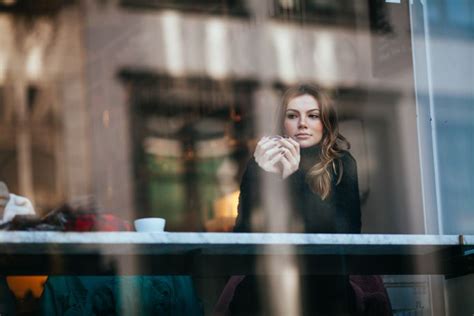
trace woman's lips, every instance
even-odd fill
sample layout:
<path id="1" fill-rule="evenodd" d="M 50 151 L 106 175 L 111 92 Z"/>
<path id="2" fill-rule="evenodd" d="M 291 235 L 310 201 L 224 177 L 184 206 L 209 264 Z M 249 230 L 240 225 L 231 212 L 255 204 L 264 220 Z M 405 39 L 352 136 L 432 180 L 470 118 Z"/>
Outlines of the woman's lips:
<path id="1" fill-rule="evenodd" d="M 297 134 L 296 133 L 295 138 L 300 139 L 307 139 L 311 137 L 311 135 L 309 134 Z"/>

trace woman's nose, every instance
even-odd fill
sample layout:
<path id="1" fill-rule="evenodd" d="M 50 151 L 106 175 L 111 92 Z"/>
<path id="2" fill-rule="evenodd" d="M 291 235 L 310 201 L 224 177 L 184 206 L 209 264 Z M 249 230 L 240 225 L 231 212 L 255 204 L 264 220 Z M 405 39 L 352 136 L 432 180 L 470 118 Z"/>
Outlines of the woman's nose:
<path id="1" fill-rule="evenodd" d="M 304 128 L 307 127 L 306 120 L 306 119 L 302 117 L 302 119 L 301 117 L 298 123 L 298 127 L 300 128 Z"/>

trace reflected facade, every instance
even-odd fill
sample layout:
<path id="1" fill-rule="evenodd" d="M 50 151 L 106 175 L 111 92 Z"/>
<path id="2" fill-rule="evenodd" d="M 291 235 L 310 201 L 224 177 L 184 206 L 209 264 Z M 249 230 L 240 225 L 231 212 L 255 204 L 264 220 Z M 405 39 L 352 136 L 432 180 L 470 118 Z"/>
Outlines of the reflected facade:
<path id="1" fill-rule="evenodd" d="M 275 134 L 276 112 L 284 90 L 301 81 L 316 84 L 329 92 L 337 108 L 341 133 L 351 142 L 350 152 L 357 162 L 363 234 L 403 234 L 474 235 L 474 144 L 474 62 L 474 3 L 469 0 L 450 1 L 390 0 L 230 0 L 46 1 L 0 0 L 0 180 L 7 185 L 9 192 L 28 198 L 40 218 L 65 204 L 93 209 L 99 214 L 110 214 L 129 223 L 140 217 L 164 217 L 168 232 L 231 232 L 235 224 L 241 178 L 261 136 Z M 392 275 L 383 276 L 395 315 L 463 315 L 464 310 L 474 314 L 474 305 L 468 297 L 474 286 L 472 274 L 466 276 Z M 17 296 L 17 310 L 37 309 L 43 277 L 13 279 L 10 275 L 6 286 Z M 193 278 L 205 314 L 211 314 L 225 280 L 221 278 Z M 131 264 L 140 273 L 140 260 L 131 258 Z"/>

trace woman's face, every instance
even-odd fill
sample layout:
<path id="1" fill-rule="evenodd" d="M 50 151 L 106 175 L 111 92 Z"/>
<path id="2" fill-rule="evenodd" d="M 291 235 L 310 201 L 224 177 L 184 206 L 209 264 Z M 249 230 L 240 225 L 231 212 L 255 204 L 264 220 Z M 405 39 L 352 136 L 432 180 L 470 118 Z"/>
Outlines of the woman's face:
<path id="1" fill-rule="evenodd" d="M 323 125 L 320 119 L 320 109 L 317 100 L 312 96 L 308 94 L 305 94 L 300 96 L 290 99 L 285 112 L 283 125 L 285 134 L 299 143 L 301 148 L 309 147 L 317 144 L 321 141 L 323 134 Z"/>

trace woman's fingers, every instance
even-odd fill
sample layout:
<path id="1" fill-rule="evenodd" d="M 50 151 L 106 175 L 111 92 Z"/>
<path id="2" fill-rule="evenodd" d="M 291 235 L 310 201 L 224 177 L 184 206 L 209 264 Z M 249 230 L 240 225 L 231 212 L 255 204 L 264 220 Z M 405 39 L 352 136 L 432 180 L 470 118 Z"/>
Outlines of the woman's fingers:
<path id="1" fill-rule="evenodd" d="M 299 151 L 300 146 L 299 143 L 292 138 L 287 138 L 288 141 L 292 143 L 295 147 L 296 149 L 297 147 Z"/>
<path id="2" fill-rule="evenodd" d="M 256 160 L 268 160 L 272 158 L 274 154 L 275 154 L 280 151 L 280 146 L 277 142 L 267 140 L 263 140 L 257 147 L 255 151 L 254 156 Z"/>
<path id="3" fill-rule="evenodd" d="M 290 138 L 286 138 L 279 141 L 286 150 L 286 156 L 291 165 L 292 170 L 297 170 L 299 166 L 300 158 L 300 148 L 298 143 Z"/>
<path id="4" fill-rule="evenodd" d="M 282 155 L 280 161 L 283 166 L 283 169 L 289 169 L 291 166 L 291 164 L 289 160 L 286 156 L 287 155 Z"/>
<path id="5" fill-rule="evenodd" d="M 261 138 L 258 142 L 254 153 L 254 157 L 256 157 L 256 156 L 261 154 L 262 150 L 262 143 L 263 145 L 266 141 L 267 139 L 268 138 L 265 137 Z"/>
<path id="6" fill-rule="evenodd" d="M 276 136 L 270 137 L 266 136 L 261 138 L 257 145 L 256 149 L 254 153 L 255 160 L 260 167 L 268 172 L 277 173 L 281 174 L 283 178 L 285 178 L 293 173 L 298 169 L 300 160 L 300 148 L 298 143 L 292 139 Z"/>
<path id="7" fill-rule="evenodd" d="M 275 173 L 281 173 L 281 167 L 277 163 L 280 159 L 282 155 L 282 147 L 276 140 L 269 137 L 263 137 L 258 143 L 254 155 L 255 160 L 260 167 L 264 170 L 268 172 Z"/>
<path id="8" fill-rule="evenodd" d="M 263 137 L 257 144 L 256 150 L 255 151 L 255 155 L 261 155 L 267 150 L 273 147 L 277 146 L 277 142 L 275 140 L 268 137 Z"/>
<path id="9" fill-rule="evenodd" d="M 284 156 L 282 152 L 280 152 L 274 156 L 270 161 L 269 159 L 269 164 L 273 166 L 279 161 L 280 161 L 283 156 Z"/>
<path id="10" fill-rule="evenodd" d="M 290 175 L 294 173 L 297 169 L 297 167 L 295 170 L 294 166 L 285 155 L 283 155 L 280 160 L 281 163 L 283 167 L 281 175 L 283 179 L 287 178 Z"/>
<path id="11" fill-rule="evenodd" d="M 294 156 L 293 152 L 286 148 L 283 149 L 285 149 L 284 154 L 285 152 L 285 157 L 286 157 L 293 167 L 298 168 L 300 159 L 299 158 L 299 154 L 295 155 Z"/>
<path id="12" fill-rule="evenodd" d="M 281 139 L 280 140 L 280 144 L 287 148 L 291 151 L 292 155 L 297 156 L 299 155 L 299 144 L 295 141 L 290 138 L 283 138 Z"/>
<path id="13" fill-rule="evenodd" d="M 283 155 L 281 160 L 280 160 L 283 167 L 282 172 L 282 177 L 285 178 L 293 173 L 297 170 L 298 170 L 300 158 L 299 154 L 295 156 L 295 155 L 292 154 L 291 150 L 285 147 L 283 149 L 284 155 Z"/>
<path id="14" fill-rule="evenodd" d="M 282 152 L 282 148 L 277 147 L 275 146 L 276 147 L 272 147 L 269 149 L 264 151 L 260 158 L 266 161 L 267 161 L 271 160 L 274 156 Z"/>

